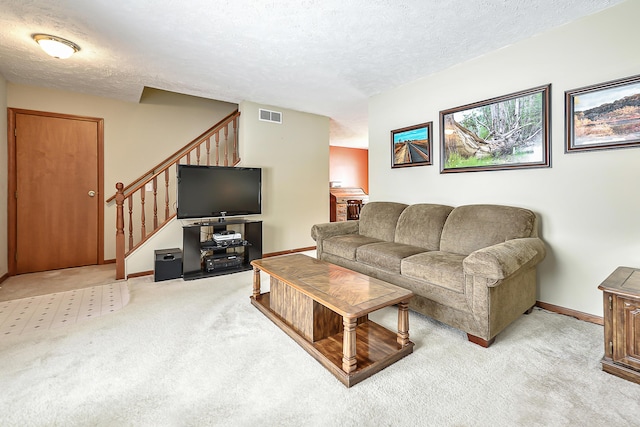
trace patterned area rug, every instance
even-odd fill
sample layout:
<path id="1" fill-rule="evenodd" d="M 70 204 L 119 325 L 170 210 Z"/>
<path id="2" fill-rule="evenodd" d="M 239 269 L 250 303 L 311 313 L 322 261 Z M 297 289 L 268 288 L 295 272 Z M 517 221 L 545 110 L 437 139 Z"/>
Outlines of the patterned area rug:
<path id="1" fill-rule="evenodd" d="M 128 304 L 130 296 L 127 282 L 110 284 L 13 300 L 0 302 L 0 336 L 15 335 L 39 330 L 56 328 L 115 312 Z"/>

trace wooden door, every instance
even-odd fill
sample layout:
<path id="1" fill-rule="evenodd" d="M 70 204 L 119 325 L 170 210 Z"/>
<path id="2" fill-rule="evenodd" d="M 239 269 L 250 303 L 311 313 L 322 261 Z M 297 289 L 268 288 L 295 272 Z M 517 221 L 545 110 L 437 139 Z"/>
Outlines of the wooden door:
<path id="1" fill-rule="evenodd" d="M 618 317 L 616 327 L 614 332 L 615 336 L 613 354 L 614 361 L 640 371 L 640 298 L 627 297 L 619 295 L 616 302 L 618 313 L 613 315 Z"/>
<path id="2" fill-rule="evenodd" d="M 15 225 L 14 265 L 16 274 L 97 264 L 102 262 L 103 248 L 102 227 L 102 120 L 63 115 L 15 110 L 15 115 L 9 124 L 15 126 L 13 154 L 15 177 L 12 183 L 15 190 L 15 222 L 9 226 Z"/>

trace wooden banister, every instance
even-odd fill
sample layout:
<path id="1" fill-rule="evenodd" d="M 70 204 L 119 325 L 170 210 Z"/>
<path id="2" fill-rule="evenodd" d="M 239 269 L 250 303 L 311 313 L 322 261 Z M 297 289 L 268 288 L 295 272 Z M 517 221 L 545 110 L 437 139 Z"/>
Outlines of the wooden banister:
<path id="1" fill-rule="evenodd" d="M 236 119 L 240 117 L 240 112 L 236 110 L 224 118 L 212 127 L 175 152 L 157 165 L 140 176 L 123 188 L 126 195 L 136 191 L 136 189 L 130 190 L 132 186 L 148 178 L 157 171 L 161 172 L 171 166 L 171 164 L 179 160 L 195 148 L 199 149 L 200 145 L 204 142 L 210 143 L 208 141 L 212 135 L 216 135 L 216 139 L 219 138 L 219 132 L 224 129 L 226 130 L 228 125 L 232 122 L 234 130 L 234 135 L 237 135 L 237 128 Z M 106 204 L 112 202 L 117 194 L 113 194 L 110 198 L 106 200 Z"/>
<path id="2" fill-rule="evenodd" d="M 141 245 L 177 215 L 170 213 L 171 188 L 176 186 L 176 174 L 179 163 L 190 165 L 193 158 L 197 164 L 233 166 L 239 164 L 237 131 L 240 112 L 235 111 L 150 170 L 126 186 L 119 181 L 116 185 L 116 193 L 105 202 L 109 203 L 115 200 L 116 210 L 116 279 L 123 279 L 125 275 L 125 257 Z M 159 193 L 164 205 L 164 221 L 158 221 L 158 199 Z M 212 136 L 216 142 L 215 159 L 211 159 L 211 141 Z M 165 192 L 158 191 L 158 179 L 164 180 Z M 151 193 L 152 201 L 147 202 L 147 188 Z M 125 235 L 125 227 L 128 223 L 128 240 Z M 125 216 L 125 201 L 129 215 Z M 220 142 L 220 132 L 225 138 Z M 139 235 L 136 235 L 135 230 L 139 230 Z M 148 217 L 152 219 L 147 222 Z"/>

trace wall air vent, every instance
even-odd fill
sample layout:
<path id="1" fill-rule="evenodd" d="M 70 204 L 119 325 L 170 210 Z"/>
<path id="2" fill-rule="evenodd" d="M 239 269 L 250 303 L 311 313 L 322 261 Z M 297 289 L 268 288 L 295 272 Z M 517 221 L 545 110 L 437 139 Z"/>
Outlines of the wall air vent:
<path id="1" fill-rule="evenodd" d="M 282 122 L 282 113 L 280 112 L 272 111 L 263 109 L 259 109 L 259 120 L 271 122 L 281 124 Z"/>

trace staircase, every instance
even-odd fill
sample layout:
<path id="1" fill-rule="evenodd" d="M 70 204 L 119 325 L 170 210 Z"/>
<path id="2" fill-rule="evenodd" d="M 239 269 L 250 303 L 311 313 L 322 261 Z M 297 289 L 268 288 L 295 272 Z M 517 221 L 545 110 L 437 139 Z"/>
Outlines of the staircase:
<path id="1" fill-rule="evenodd" d="M 115 200 L 116 208 L 116 279 L 125 279 L 125 258 L 145 242 L 176 216 L 175 207 L 177 164 L 196 165 L 235 166 L 240 162 L 238 151 L 238 124 L 240 113 L 236 110 L 192 141 L 126 186 L 119 181 L 116 185 L 116 193 L 105 202 L 110 203 Z M 158 209 L 165 212 L 158 215 Z M 127 212 L 125 216 L 125 205 Z"/>

